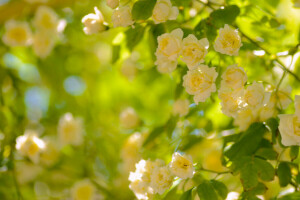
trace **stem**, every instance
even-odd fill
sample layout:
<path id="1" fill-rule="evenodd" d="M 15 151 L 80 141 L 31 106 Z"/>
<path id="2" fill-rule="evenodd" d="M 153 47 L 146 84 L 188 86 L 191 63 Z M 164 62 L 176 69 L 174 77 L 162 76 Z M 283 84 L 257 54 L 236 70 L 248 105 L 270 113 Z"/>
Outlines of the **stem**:
<path id="1" fill-rule="evenodd" d="M 212 170 L 206 169 L 202 167 L 198 170 L 200 171 L 204 171 L 212 173 L 214 173 L 219 174 L 217 175 L 224 174 L 231 173 L 231 171 L 226 171 L 220 172 Z"/>

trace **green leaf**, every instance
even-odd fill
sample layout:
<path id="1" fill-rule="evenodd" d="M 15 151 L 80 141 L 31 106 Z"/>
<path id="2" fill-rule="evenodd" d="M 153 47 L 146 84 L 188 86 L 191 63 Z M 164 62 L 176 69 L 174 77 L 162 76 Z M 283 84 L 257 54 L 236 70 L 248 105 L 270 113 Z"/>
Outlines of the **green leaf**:
<path id="1" fill-rule="evenodd" d="M 201 200 L 218 200 L 218 197 L 216 192 L 213 186 L 210 181 L 205 180 L 200 184 L 198 185 L 197 190 L 198 196 L 199 196 Z"/>
<path id="2" fill-rule="evenodd" d="M 232 147 L 223 154 L 231 160 L 233 160 L 238 159 L 246 155 L 252 155 L 257 149 L 262 139 L 264 134 L 266 131 L 266 129 L 264 125 L 260 123 L 253 123 L 243 135 L 243 137 L 238 141 L 231 146 Z"/>
<path id="3" fill-rule="evenodd" d="M 288 185 L 292 177 L 291 172 L 290 166 L 285 162 L 281 162 L 278 167 L 277 171 L 277 175 L 279 179 L 279 183 L 281 187 L 284 187 Z"/>
<path id="4" fill-rule="evenodd" d="M 223 9 L 219 9 L 214 11 L 210 14 L 210 18 L 211 24 L 212 24 L 218 28 L 220 28 L 224 26 L 226 24 L 233 24 L 233 23 L 238 15 L 240 14 L 240 10 L 238 6 L 234 5 L 229 5 L 231 6 L 227 6 Z"/>
<path id="5" fill-rule="evenodd" d="M 166 124 L 165 129 L 168 137 L 171 138 L 172 136 L 172 134 L 176 126 L 178 120 L 178 116 L 174 116 L 170 117 L 170 118 Z"/>
<path id="6" fill-rule="evenodd" d="M 203 38 L 207 38 L 210 42 L 213 42 L 215 39 L 217 35 L 217 30 L 215 26 L 208 20 L 210 19 L 202 19 L 196 26 L 194 29 L 195 36 L 199 39 Z"/>
<path id="7" fill-rule="evenodd" d="M 149 134 L 144 143 L 143 142 L 143 146 L 145 146 L 150 142 L 152 141 L 164 132 L 164 126 L 160 126 L 155 128 L 149 133 Z"/>
<path id="8" fill-rule="evenodd" d="M 181 197 L 180 196 L 180 200 L 192 200 L 192 189 L 189 190 L 183 193 Z"/>
<path id="9" fill-rule="evenodd" d="M 267 120 L 266 123 L 267 128 L 269 129 L 272 134 L 272 143 L 275 144 L 276 144 L 276 136 L 279 124 L 277 120 L 275 118 L 271 118 Z"/>
<path id="10" fill-rule="evenodd" d="M 226 199 L 228 192 L 228 190 L 225 184 L 219 181 L 213 180 L 210 181 L 214 188 L 217 192 L 219 196 L 223 199 Z"/>
<path id="11" fill-rule="evenodd" d="M 145 20 L 151 17 L 154 6 L 155 6 L 156 0 L 140 0 L 136 2 L 135 2 L 132 8 L 132 18 L 135 20 Z"/>
<path id="12" fill-rule="evenodd" d="M 127 42 L 126 44 L 129 50 L 132 51 L 135 46 L 142 40 L 144 34 L 145 28 L 142 26 L 137 24 L 135 27 L 136 28 L 131 28 L 129 29 L 125 32 L 127 40 L 126 42 Z"/>
<path id="13" fill-rule="evenodd" d="M 120 54 L 120 45 L 113 45 L 112 50 L 112 61 L 113 65 L 119 58 Z"/>
<path id="14" fill-rule="evenodd" d="M 254 160 L 256 168 L 257 168 L 259 177 L 264 181 L 272 181 L 274 178 L 275 174 L 275 170 L 273 166 L 270 163 L 265 160 L 259 159 L 260 158 L 255 158 Z"/>
<path id="15" fill-rule="evenodd" d="M 295 160 L 298 156 L 299 152 L 299 147 L 297 146 L 291 146 L 290 151 L 290 156 L 291 160 Z"/>
<path id="16" fill-rule="evenodd" d="M 256 155 L 266 159 L 269 160 L 276 160 L 278 156 L 278 153 L 274 150 L 271 148 L 260 148 L 256 153 Z"/>
<path id="17" fill-rule="evenodd" d="M 245 189 L 247 189 L 247 190 L 255 187 L 258 183 L 258 172 L 256 167 L 253 162 L 249 162 L 241 169 L 241 173 L 240 175 L 241 181 Z"/>
<path id="18" fill-rule="evenodd" d="M 192 2 L 192 0 L 171 0 L 172 4 L 172 5 L 180 7 L 178 6 L 182 6 L 185 7 L 190 6 L 190 5 Z"/>

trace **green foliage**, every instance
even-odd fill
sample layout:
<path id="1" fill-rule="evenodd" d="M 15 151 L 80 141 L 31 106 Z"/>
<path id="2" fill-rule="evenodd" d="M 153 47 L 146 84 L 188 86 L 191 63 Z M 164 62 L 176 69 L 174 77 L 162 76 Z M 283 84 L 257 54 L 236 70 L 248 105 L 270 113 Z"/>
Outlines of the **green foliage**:
<path id="1" fill-rule="evenodd" d="M 139 0 L 135 2 L 132 8 L 132 16 L 134 20 L 145 20 L 149 18 L 152 14 L 152 11 L 155 5 L 156 1 L 157 0 Z"/>
<path id="2" fill-rule="evenodd" d="M 277 174 L 279 179 L 279 183 L 281 187 L 284 187 L 288 185 L 291 180 L 292 176 L 291 171 L 291 169 L 288 163 L 284 162 L 280 162 L 277 169 Z"/>

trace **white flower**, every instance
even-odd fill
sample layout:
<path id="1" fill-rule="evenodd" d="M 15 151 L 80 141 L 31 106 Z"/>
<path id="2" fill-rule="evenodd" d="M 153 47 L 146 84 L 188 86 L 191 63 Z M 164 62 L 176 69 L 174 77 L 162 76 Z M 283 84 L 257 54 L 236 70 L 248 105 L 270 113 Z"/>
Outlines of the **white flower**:
<path id="1" fill-rule="evenodd" d="M 216 40 L 214 46 L 215 50 L 218 52 L 232 56 L 234 55 L 238 55 L 238 52 L 241 46 L 242 46 L 241 39 L 239 35 L 237 30 L 231 29 L 226 23 L 223 29 L 222 27 L 219 31 L 219 35 Z"/>
<path id="2" fill-rule="evenodd" d="M 160 60 L 161 57 L 164 57 L 172 61 L 176 61 L 180 54 L 182 46 L 182 43 L 183 31 L 179 28 L 174 30 L 170 33 L 166 33 L 161 35 L 157 38 L 158 42 L 158 47 L 155 54 L 156 55 L 158 60 Z"/>
<path id="3" fill-rule="evenodd" d="M 137 132 L 133 134 L 125 141 L 125 142 L 121 150 L 121 157 L 123 161 L 123 169 L 126 173 L 133 170 L 135 166 L 135 164 L 140 158 L 140 152 L 139 152 L 144 140 L 144 136 L 141 133 Z"/>
<path id="4" fill-rule="evenodd" d="M 268 102 L 268 103 L 261 108 L 260 108 L 259 112 L 259 116 L 258 116 L 260 121 L 265 121 L 272 117 L 275 117 L 277 115 L 277 111 L 275 107 L 274 108 L 273 104 Z"/>
<path id="5" fill-rule="evenodd" d="M 296 115 L 292 114 L 282 114 L 278 115 L 279 119 L 280 119 L 279 128 L 278 126 L 281 135 L 282 141 L 281 141 L 283 145 L 287 146 L 298 145 L 299 147 L 300 143 L 300 121 L 298 117 Z"/>
<path id="6" fill-rule="evenodd" d="M 173 110 L 172 110 L 174 115 L 178 115 L 177 114 L 181 117 L 187 115 L 189 111 L 189 101 L 186 99 L 179 99 L 175 101 L 173 105 Z"/>
<path id="7" fill-rule="evenodd" d="M 176 176 L 183 179 L 190 178 L 192 178 L 194 173 L 193 161 L 192 160 L 191 156 L 185 155 L 181 155 L 177 152 L 175 152 L 172 156 L 172 160 L 169 167 L 170 167 L 171 172 Z"/>
<path id="8" fill-rule="evenodd" d="M 55 37 L 53 37 L 53 35 L 45 31 L 39 31 L 35 33 L 33 39 L 33 50 L 35 54 L 36 55 L 41 58 L 45 58 L 48 56 L 49 56 L 53 49 L 55 44 Z"/>
<path id="9" fill-rule="evenodd" d="M 244 103 L 246 103 L 248 107 L 249 107 L 254 110 L 256 110 L 260 108 L 269 101 L 270 97 L 270 93 L 265 91 L 263 86 L 262 83 L 258 83 L 254 81 L 251 85 L 246 88 L 243 99 Z"/>
<path id="10" fill-rule="evenodd" d="M 173 6 L 172 5 L 170 0 L 157 0 L 152 13 L 152 18 L 155 24 L 158 24 L 164 22 L 168 20 L 175 20 L 177 17 L 179 13 L 179 11 L 177 7 Z"/>
<path id="11" fill-rule="evenodd" d="M 221 101 L 222 111 L 225 115 L 232 117 L 234 117 L 236 116 L 238 111 L 242 105 L 242 98 L 244 93 L 244 89 L 242 88 L 233 90 L 233 89 L 225 87 L 221 87 L 219 91 L 218 90 L 218 95 Z"/>
<path id="12" fill-rule="evenodd" d="M 95 199 L 95 192 L 96 190 L 93 184 L 88 180 L 81 180 L 83 181 L 76 182 L 72 188 L 71 192 L 73 200 L 91 200 Z"/>
<path id="13" fill-rule="evenodd" d="M 154 169 L 164 166 L 164 161 L 158 159 L 155 161 L 145 160 L 141 160 L 136 164 L 136 168 L 135 172 L 130 172 L 130 174 L 128 180 L 132 183 L 130 183 L 129 187 L 135 194 L 138 199 L 149 199 L 149 196 L 153 194 L 153 188 L 149 186 L 152 181 L 152 176 Z"/>
<path id="14" fill-rule="evenodd" d="M 17 137 L 16 142 L 16 148 L 19 153 L 24 156 L 28 156 L 32 162 L 36 163 L 40 162 L 39 161 L 40 154 L 45 147 L 45 144 L 43 140 L 38 138 L 36 132 L 31 130 L 27 130 L 24 135 Z"/>
<path id="15" fill-rule="evenodd" d="M 246 82 L 247 81 L 247 77 L 246 73 L 242 67 L 238 67 L 235 63 L 235 65 L 228 66 L 222 75 L 222 79 L 221 83 L 222 87 L 228 87 L 234 89 L 242 88 Z"/>
<path id="16" fill-rule="evenodd" d="M 31 44 L 32 38 L 32 33 L 28 23 L 26 22 L 21 22 L 13 20 L 10 20 L 5 23 L 5 32 L 2 38 L 3 42 L 8 46 L 27 46 Z"/>
<path id="17" fill-rule="evenodd" d="M 150 188 L 148 183 L 143 181 L 139 179 L 137 179 L 135 180 L 129 184 L 129 187 L 133 192 L 137 198 L 138 199 L 148 200 L 149 198 L 149 194 L 151 194 L 153 193 L 151 188 Z"/>
<path id="18" fill-rule="evenodd" d="M 199 63 L 203 63 L 204 62 L 204 58 L 207 53 L 207 50 L 209 46 L 209 42 L 208 42 L 207 38 L 202 38 L 204 39 L 198 40 L 192 33 L 185 38 L 183 40 L 183 45 L 181 54 L 182 56 L 181 60 L 185 62 L 187 65 L 189 69 L 191 69 L 197 66 L 198 66 Z"/>
<path id="19" fill-rule="evenodd" d="M 122 113 L 120 115 L 120 122 L 122 127 L 126 129 L 131 129 L 137 127 L 140 121 L 139 118 L 134 109 L 129 107 L 122 111 Z"/>
<path id="20" fill-rule="evenodd" d="M 253 110 L 248 107 L 244 107 L 246 108 L 241 109 L 237 112 L 237 116 L 235 117 L 234 124 L 238 126 L 240 126 L 239 127 L 241 131 L 245 131 L 253 122 L 255 122 L 257 117 L 255 112 L 253 112 Z"/>
<path id="21" fill-rule="evenodd" d="M 121 27 L 119 26 L 125 27 L 133 25 L 134 22 L 131 15 L 131 10 L 129 6 L 125 6 L 123 7 L 119 7 L 115 10 L 113 12 L 112 16 L 112 20 L 114 27 Z"/>
<path id="22" fill-rule="evenodd" d="M 74 118 L 72 114 L 70 113 L 66 113 L 65 115 L 60 118 L 58 126 L 58 136 L 60 141 L 62 145 L 72 144 L 73 145 L 79 145 L 82 143 L 83 131 L 83 122 L 81 118 Z"/>
<path id="23" fill-rule="evenodd" d="M 106 0 L 107 5 L 111 8 L 114 9 L 118 7 L 119 5 L 119 0 Z"/>
<path id="24" fill-rule="evenodd" d="M 170 73 L 176 69 L 177 65 L 177 60 L 175 61 L 170 60 L 166 57 L 163 56 L 158 58 L 157 59 L 155 63 L 156 66 L 157 64 L 157 70 L 161 73 Z"/>
<path id="25" fill-rule="evenodd" d="M 91 13 L 87 15 L 82 18 L 82 22 L 84 26 L 84 28 L 83 30 L 87 35 L 94 34 L 101 32 L 106 30 L 106 22 L 104 22 L 104 19 L 102 14 L 98 9 L 97 7 L 94 7 L 95 14 L 93 13 Z"/>
<path id="26" fill-rule="evenodd" d="M 39 6 L 37 10 L 34 17 L 33 24 L 37 30 L 41 31 L 45 31 L 55 33 L 57 32 L 57 28 L 59 23 L 59 18 L 55 11 L 51 8 L 47 6 Z"/>
<path id="27" fill-rule="evenodd" d="M 198 66 L 198 67 L 188 71 L 186 75 L 183 78 L 183 85 L 188 93 L 192 95 L 195 95 L 194 98 L 195 103 L 198 104 L 198 102 L 204 102 L 211 94 L 211 93 L 216 91 L 216 88 L 215 81 L 218 75 L 218 73 L 216 72 L 214 67 L 210 68 L 206 65 L 201 65 Z"/>
<path id="28" fill-rule="evenodd" d="M 161 166 L 163 167 L 158 167 L 154 168 L 152 173 L 151 176 L 151 181 L 150 185 L 153 190 L 154 193 L 162 194 L 168 189 L 172 186 L 173 180 L 174 178 L 170 171 L 168 166 Z"/>

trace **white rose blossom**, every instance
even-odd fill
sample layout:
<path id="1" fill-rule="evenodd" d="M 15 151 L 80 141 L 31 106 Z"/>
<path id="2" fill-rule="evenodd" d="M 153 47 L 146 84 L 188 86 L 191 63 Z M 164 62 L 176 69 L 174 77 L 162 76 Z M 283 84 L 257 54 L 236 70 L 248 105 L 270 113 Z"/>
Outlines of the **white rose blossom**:
<path id="1" fill-rule="evenodd" d="M 96 189 L 94 185 L 88 180 L 83 180 L 76 182 L 72 188 L 71 191 L 72 198 L 75 200 L 93 200 L 95 199 L 95 195 Z"/>
<path id="2" fill-rule="evenodd" d="M 184 179 L 188 178 L 192 178 L 194 174 L 194 170 L 193 164 L 192 157 L 187 155 L 181 155 L 177 152 L 175 152 L 172 156 L 172 160 L 170 164 L 169 163 L 170 170 L 174 175 L 180 178 Z"/>
<path id="3" fill-rule="evenodd" d="M 241 39 L 238 33 L 238 31 L 233 29 L 228 26 L 230 25 L 225 24 L 224 28 L 221 28 L 219 31 L 219 35 L 216 40 L 214 45 L 214 49 L 218 52 L 232 56 L 235 55 L 235 56 L 238 55 L 238 52 L 240 48 L 242 45 Z"/>
<path id="4" fill-rule="evenodd" d="M 174 30 L 170 33 L 166 33 L 161 35 L 157 38 L 158 42 L 158 46 L 156 51 L 155 54 L 157 58 L 156 62 L 155 63 L 158 67 L 158 71 L 162 73 L 169 73 L 173 71 L 177 66 L 177 60 L 181 52 L 182 44 L 183 31 L 179 28 Z"/>
<path id="5" fill-rule="evenodd" d="M 202 38 L 204 39 L 198 40 L 192 33 L 185 38 L 183 40 L 183 45 L 181 55 L 182 55 L 181 60 L 185 62 L 190 70 L 191 69 L 192 69 L 200 64 L 204 62 L 204 58 L 207 53 L 207 50 L 209 46 L 209 42 L 208 42 L 207 38 Z"/>
<path id="6" fill-rule="evenodd" d="M 180 115 L 178 116 L 182 117 L 188 114 L 189 110 L 189 104 L 190 104 L 188 100 L 186 99 L 179 99 L 175 101 L 173 105 L 173 109 L 172 111 L 174 115 Z"/>
<path id="7" fill-rule="evenodd" d="M 242 67 L 238 67 L 236 63 L 235 65 L 228 66 L 221 76 L 222 79 L 221 84 L 222 87 L 228 87 L 234 89 L 242 88 L 247 81 L 247 76 L 245 71 Z"/>
<path id="8" fill-rule="evenodd" d="M 32 41 L 32 32 L 27 22 L 23 22 L 12 20 L 10 20 L 5 23 L 5 30 L 4 34 L 2 38 L 3 42 L 8 46 L 14 47 L 15 46 L 26 46 L 31 45 Z"/>
<path id="9" fill-rule="evenodd" d="M 173 6 L 172 5 L 170 0 L 157 0 L 152 13 L 152 18 L 155 24 L 158 24 L 164 22 L 168 20 L 175 20 L 177 17 L 179 13 L 179 11 L 177 7 Z"/>
<path id="10" fill-rule="evenodd" d="M 91 13 L 87 15 L 82 18 L 82 22 L 84 26 L 84 30 L 85 34 L 89 35 L 93 34 L 97 34 L 98 33 L 106 30 L 107 28 L 107 24 L 104 20 L 104 18 L 102 14 L 98 8 L 96 7 L 94 7 L 95 14 L 93 13 Z"/>
<path id="11" fill-rule="evenodd" d="M 216 72 L 214 67 L 210 68 L 206 65 L 202 65 L 202 64 L 192 70 L 189 70 L 185 76 L 184 74 L 183 81 L 183 85 L 188 93 L 192 95 L 194 95 L 194 100 L 197 105 L 198 103 L 199 102 L 203 102 L 209 97 L 210 97 L 211 93 L 216 91 L 216 88 L 215 81 L 218 75 L 218 73 Z"/>
<path id="12" fill-rule="evenodd" d="M 123 7 L 119 7 L 113 11 L 112 18 L 112 22 L 115 28 L 116 27 L 125 27 L 130 26 L 134 24 L 134 22 L 132 18 L 131 12 L 131 8 L 129 6 L 125 6 Z"/>
<path id="13" fill-rule="evenodd" d="M 83 120 L 80 118 L 74 118 L 72 114 L 70 113 L 66 113 L 65 115 L 60 118 L 58 126 L 58 136 L 60 141 L 62 145 L 66 145 L 70 144 L 72 145 L 76 145 L 76 146 L 81 144 L 83 140 L 83 135 L 84 131 L 83 126 Z"/>
<path id="14" fill-rule="evenodd" d="M 282 140 L 281 141 L 283 145 L 287 146 L 291 146 L 295 145 L 299 146 L 300 144 L 300 123 L 299 110 L 300 96 L 298 95 L 296 95 L 294 105 L 295 103 L 295 114 L 282 114 L 278 115 L 279 119 L 280 119 L 279 126 L 278 128 L 281 135 Z"/>
<path id="15" fill-rule="evenodd" d="M 153 190 L 154 193 L 162 194 L 168 189 L 171 187 L 173 182 L 174 178 L 168 166 L 163 166 L 161 167 L 155 167 L 151 175 L 151 181 L 150 185 Z"/>
<path id="16" fill-rule="evenodd" d="M 16 142 L 16 148 L 19 153 L 24 156 L 27 156 L 32 162 L 37 163 L 39 162 L 41 152 L 44 150 L 45 146 L 46 146 L 44 141 L 38 137 L 36 132 L 32 130 L 29 130 L 25 131 L 24 135 L 17 137 Z"/>
<path id="17" fill-rule="evenodd" d="M 120 117 L 120 122 L 122 127 L 126 129 L 132 129 L 138 126 L 140 120 L 137 114 L 133 108 L 129 107 L 128 107 L 121 112 Z"/>
<path id="18" fill-rule="evenodd" d="M 55 33 L 57 32 L 57 28 L 59 24 L 59 18 L 55 11 L 51 8 L 47 6 L 39 6 L 35 14 L 35 16 L 33 22 L 34 27 L 39 31 L 47 31 L 48 35 L 50 33 Z"/>

